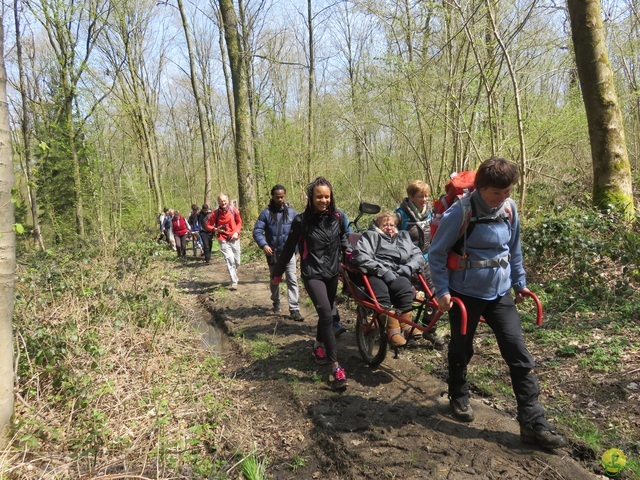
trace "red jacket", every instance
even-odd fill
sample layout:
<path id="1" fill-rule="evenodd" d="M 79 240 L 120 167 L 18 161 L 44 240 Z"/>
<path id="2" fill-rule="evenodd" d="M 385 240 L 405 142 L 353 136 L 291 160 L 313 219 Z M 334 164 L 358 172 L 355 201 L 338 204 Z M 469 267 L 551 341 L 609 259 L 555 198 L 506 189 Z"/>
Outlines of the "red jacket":
<path id="1" fill-rule="evenodd" d="M 172 224 L 173 234 L 176 236 L 183 236 L 187 234 L 189 230 L 188 225 L 185 219 L 182 215 L 174 216 L 172 220 Z"/>
<path id="2" fill-rule="evenodd" d="M 215 227 L 225 226 L 226 229 L 217 233 L 216 238 L 222 241 L 229 240 L 234 233 L 240 234 L 242 224 L 242 220 L 239 212 L 235 206 L 230 206 L 225 210 L 217 209 L 212 212 L 207 221 L 204 229 L 208 231 L 213 231 Z"/>

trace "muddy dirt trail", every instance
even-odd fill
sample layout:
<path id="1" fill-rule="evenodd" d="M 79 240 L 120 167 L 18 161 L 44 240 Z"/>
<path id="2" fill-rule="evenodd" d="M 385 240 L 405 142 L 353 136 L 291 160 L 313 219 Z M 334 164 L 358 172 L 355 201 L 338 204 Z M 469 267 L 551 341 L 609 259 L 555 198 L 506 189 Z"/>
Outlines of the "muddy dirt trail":
<path id="1" fill-rule="evenodd" d="M 237 292 L 228 290 L 228 274 L 218 253 L 207 266 L 195 259 L 174 265 L 179 282 L 180 302 L 192 309 L 201 318 L 214 321 L 230 339 L 223 348 L 224 373 L 238 381 L 235 415 L 230 413 L 227 438 L 241 435 L 269 460 L 268 478 L 283 479 L 420 479 L 584 479 L 607 478 L 594 473 L 571 457 L 572 445 L 551 453 L 520 442 L 518 424 L 512 416 L 477 399 L 471 400 L 477 419 L 469 424 L 460 423 L 450 416 L 445 382 L 421 368 L 425 363 L 436 363 L 436 369 L 441 369 L 445 361 L 442 353 L 431 350 L 425 345 L 394 358 L 391 352 L 381 366 L 375 369 L 368 368 L 360 359 L 353 330 L 355 314 L 347 303 L 340 305 L 340 313 L 349 330 L 338 338 L 339 358 L 347 373 L 350 387 L 341 394 L 328 388 L 329 367 L 315 365 L 311 352 L 317 317 L 302 288 L 301 295 L 304 322 L 294 322 L 288 318 L 284 291 L 283 315 L 271 313 L 266 264 L 261 261 L 242 265 L 239 270 L 240 282 Z M 275 345 L 266 357 L 255 354 L 260 342 Z"/>

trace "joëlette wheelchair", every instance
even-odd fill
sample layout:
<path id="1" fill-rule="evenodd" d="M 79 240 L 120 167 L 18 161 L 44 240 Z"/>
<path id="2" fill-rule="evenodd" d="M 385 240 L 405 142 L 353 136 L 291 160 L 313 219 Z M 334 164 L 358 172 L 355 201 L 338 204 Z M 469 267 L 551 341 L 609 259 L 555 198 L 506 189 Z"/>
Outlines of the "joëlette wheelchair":
<path id="1" fill-rule="evenodd" d="M 347 294 L 356 304 L 357 317 L 355 330 L 358 349 L 364 362 L 373 367 L 380 365 L 384 360 L 390 345 L 386 331 L 386 320 L 387 316 L 395 318 L 412 327 L 408 332 L 409 338 L 415 331 L 426 332 L 430 331 L 442 316 L 444 312 L 439 311 L 437 301 L 423 273 L 419 273 L 413 277 L 414 291 L 414 298 L 412 312 L 412 321 L 408 322 L 392 309 L 379 303 L 372 289 L 366 274 L 350 263 L 350 252 L 346 251 L 340 267 L 342 280 Z M 354 232 L 347 234 L 349 242 L 352 248 L 356 245 L 364 229 L 359 227 L 358 222 L 363 214 L 376 214 L 381 210 L 378 205 L 362 202 L 359 208 L 359 215 L 349 224 Z M 452 301 L 460 308 L 461 318 L 461 334 L 467 334 L 467 313 L 463 302 L 458 298 L 452 296 Z M 530 293 L 536 305 L 537 325 L 542 325 L 542 306 L 536 294 Z M 401 347 L 392 347 L 396 358 Z"/>

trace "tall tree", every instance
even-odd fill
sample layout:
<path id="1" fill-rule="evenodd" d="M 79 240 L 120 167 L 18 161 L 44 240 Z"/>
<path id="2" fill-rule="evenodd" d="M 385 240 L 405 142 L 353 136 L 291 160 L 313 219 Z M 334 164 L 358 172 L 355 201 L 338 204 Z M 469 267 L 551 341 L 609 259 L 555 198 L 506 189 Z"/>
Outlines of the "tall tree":
<path id="1" fill-rule="evenodd" d="M 13 361 L 13 342 L 12 321 L 14 306 L 14 284 L 16 260 L 16 252 L 15 235 L 13 229 L 15 220 L 14 215 L 14 206 L 12 200 L 12 190 L 14 182 L 13 169 L 13 159 L 8 107 L 6 91 L 7 80 L 4 59 L 4 9 L 0 19 L 0 195 L 0 258 L 0 329 L 0 445 L 5 444 L 5 436 L 13 411 L 14 402 L 13 391 L 14 384 Z"/>
<path id="2" fill-rule="evenodd" d="M 307 0 L 307 16 L 308 38 L 308 122 L 307 139 L 308 143 L 307 148 L 307 181 L 312 181 L 311 172 L 315 154 L 315 105 L 316 101 L 315 82 L 315 61 L 314 18 L 312 11 L 312 0 Z"/>
<path id="3" fill-rule="evenodd" d="M 599 208 L 607 209 L 609 205 L 615 205 L 626 219 L 632 220 L 635 215 L 632 191 L 632 182 L 630 165 L 626 146 L 623 121 L 616 93 L 613 76 L 607 52 L 600 0 L 567 0 L 576 62 L 588 123 L 593 169 L 593 190 L 592 203 Z"/>
<path id="4" fill-rule="evenodd" d="M 203 160 L 204 176 L 205 180 L 203 201 L 207 202 L 211 197 L 212 182 L 211 173 L 209 147 L 210 143 L 204 109 L 202 103 L 198 82 L 194 52 L 187 18 L 182 0 L 177 0 L 177 2 L 185 35 L 190 69 L 190 78 L 197 110 L 203 150 Z"/>
<path id="5" fill-rule="evenodd" d="M 247 61 L 238 27 L 238 20 L 232 0 L 219 0 L 220 10 L 223 21 L 225 38 L 230 65 L 232 81 L 235 119 L 235 154 L 240 207 L 248 219 L 257 218 L 257 202 L 255 182 L 254 159 L 252 155 L 249 98 L 249 90 L 247 70 Z"/>

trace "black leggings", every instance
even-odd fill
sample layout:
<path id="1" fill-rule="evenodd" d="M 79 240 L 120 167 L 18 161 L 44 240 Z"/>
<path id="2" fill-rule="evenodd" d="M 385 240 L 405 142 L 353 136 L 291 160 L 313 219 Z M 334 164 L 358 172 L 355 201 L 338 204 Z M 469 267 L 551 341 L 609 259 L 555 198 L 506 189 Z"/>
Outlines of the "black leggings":
<path id="1" fill-rule="evenodd" d="M 330 362 L 337 362 L 337 349 L 335 337 L 333 329 L 333 316 L 332 312 L 338 284 L 338 275 L 329 279 L 310 279 L 302 278 L 305 288 L 315 307 L 318 317 L 316 340 L 323 343 Z"/>

